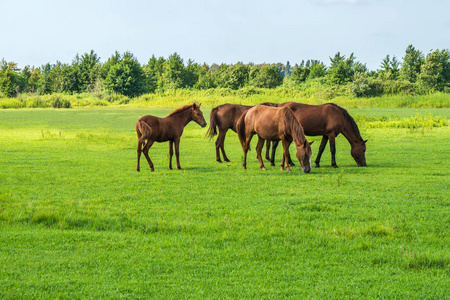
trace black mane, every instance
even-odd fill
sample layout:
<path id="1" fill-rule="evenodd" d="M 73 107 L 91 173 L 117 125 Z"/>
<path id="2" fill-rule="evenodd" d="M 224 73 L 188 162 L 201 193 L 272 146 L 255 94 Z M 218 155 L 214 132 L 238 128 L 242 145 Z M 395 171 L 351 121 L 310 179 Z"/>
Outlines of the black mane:
<path id="1" fill-rule="evenodd" d="M 340 110 L 343 114 L 345 118 L 349 123 L 351 128 L 356 135 L 359 140 L 363 141 L 362 137 L 361 137 L 359 129 L 355 121 L 345 109 L 333 103 L 328 103 L 331 105 L 340 109 Z"/>

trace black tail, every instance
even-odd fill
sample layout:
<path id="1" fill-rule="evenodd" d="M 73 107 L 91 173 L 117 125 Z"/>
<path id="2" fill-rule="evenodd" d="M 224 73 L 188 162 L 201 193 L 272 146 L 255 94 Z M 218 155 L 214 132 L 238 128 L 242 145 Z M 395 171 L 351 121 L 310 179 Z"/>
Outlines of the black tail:
<path id="1" fill-rule="evenodd" d="M 218 125 L 217 115 L 218 107 L 216 107 L 212 109 L 210 115 L 210 125 L 206 134 L 209 138 L 210 139 L 214 138 L 212 137 L 216 135 L 217 135 L 217 123 Z"/>

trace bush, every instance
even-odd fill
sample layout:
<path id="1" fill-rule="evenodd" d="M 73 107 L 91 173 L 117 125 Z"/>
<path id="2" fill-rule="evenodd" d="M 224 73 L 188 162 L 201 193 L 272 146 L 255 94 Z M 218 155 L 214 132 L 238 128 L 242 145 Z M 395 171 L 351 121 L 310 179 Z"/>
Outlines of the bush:
<path id="1" fill-rule="evenodd" d="M 62 99 L 58 96 L 54 96 L 52 101 L 51 102 L 51 106 L 54 108 L 71 108 L 71 104 L 70 100 Z"/>

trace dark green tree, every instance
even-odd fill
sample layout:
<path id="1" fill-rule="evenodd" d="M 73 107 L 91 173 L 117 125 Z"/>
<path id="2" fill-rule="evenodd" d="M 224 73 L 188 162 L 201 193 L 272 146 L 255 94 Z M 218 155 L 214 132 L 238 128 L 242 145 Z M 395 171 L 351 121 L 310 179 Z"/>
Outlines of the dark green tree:
<path id="1" fill-rule="evenodd" d="M 163 79 L 162 83 L 164 89 L 176 89 L 184 87 L 184 81 L 183 83 L 185 73 L 185 69 L 184 65 L 183 60 L 180 55 L 175 52 L 175 53 L 169 56 L 168 60 L 164 63 Z"/>
<path id="2" fill-rule="evenodd" d="M 81 58 L 77 55 L 74 61 L 75 62 L 74 67 L 77 68 L 77 72 L 78 80 L 80 85 L 79 90 L 84 92 L 85 91 L 92 91 L 98 78 L 100 78 L 102 74 L 102 70 L 100 62 L 100 57 L 92 50 L 88 53 L 84 53 Z"/>
<path id="3" fill-rule="evenodd" d="M 330 66 L 329 73 L 330 83 L 341 85 L 351 81 L 355 72 L 354 68 L 355 58 L 354 54 L 352 52 L 349 58 L 345 59 L 345 56 L 342 56 L 339 51 L 333 58 L 330 57 L 331 64 Z"/>
<path id="4" fill-rule="evenodd" d="M 317 78 L 324 77 L 326 74 L 326 69 L 325 65 L 321 62 L 317 61 L 310 66 L 310 72 L 308 78 L 312 79 Z"/>
<path id="5" fill-rule="evenodd" d="M 299 84 L 305 81 L 308 77 L 310 73 L 310 69 L 306 67 L 297 67 L 299 68 L 295 68 L 291 75 L 291 79 L 296 83 Z"/>
<path id="6" fill-rule="evenodd" d="M 199 72 L 199 78 L 197 82 L 195 83 L 194 87 L 198 89 L 208 89 L 215 88 L 216 84 L 210 68 L 207 64 L 204 64 L 200 67 Z"/>
<path id="7" fill-rule="evenodd" d="M 284 68 L 284 77 L 288 77 L 290 76 L 292 72 L 291 70 L 291 66 L 289 62 L 288 60 Z"/>
<path id="8" fill-rule="evenodd" d="M 259 69 L 258 73 L 254 71 L 252 76 L 255 76 L 250 81 L 253 86 L 261 88 L 274 88 L 282 84 L 283 82 L 283 77 L 279 71 L 278 67 L 275 65 L 267 66 L 269 65 L 265 65 L 260 68 Z"/>
<path id="9" fill-rule="evenodd" d="M 12 97 L 16 96 L 20 89 L 20 80 L 18 72 L 17 64 L 13 63 L 8 63 L 3 59 L 0 64 L 0 91 L 7 96 Z"/>
<path id="10" fill-rule="evenodd" d="M 417 50 L 410 44 L 405 51 L 405 56 L 403 57 L 403 61 L 402 66 L 400 70 L 400 75 L 401 79 L 410 81 L 411 82 L 416 82 L 421 71 L 421 67 L 424 62 L 424 57 L 421 51 Z"/>
<path id="11" fill-rule="evenodd" d="M 112 66 L 109 71 L 104 83 L 105 88 L 110 92 L 121 94 L 130 97 L 135 97 L 140 95 L 147 91 L 146 88 L 146 78 L 143 69 L 136 58 L 130 52 L 126 52 L 118 63 Z"/>
<path id="12" fill-rule="evenodd" d="M 424 64 L 421 67 L 421 72 L 419 75 L 419 83 L 431 90 L 442 91 L 447 87 L 450 87 L 450 54 L 448 49 L 442 50 L 437 49 L 437 50 L 431 52 L 426 56 Z"/>
<path id="13" fill-rule="evenodd" d="M 198 82 L 200 74 L 200 66 L 199 64 L 194 62 L 193 60 L 189 59 L 184 73 L 184 80 L 183 80 L 185 87 L 194 87 L 194 85 Z"/>

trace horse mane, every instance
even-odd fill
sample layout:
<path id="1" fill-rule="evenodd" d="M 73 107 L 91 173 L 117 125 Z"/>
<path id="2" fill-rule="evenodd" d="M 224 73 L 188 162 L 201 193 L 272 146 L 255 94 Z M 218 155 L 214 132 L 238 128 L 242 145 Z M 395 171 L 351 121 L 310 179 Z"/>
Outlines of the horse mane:
<path id="1" fill-rule="evenodd" d="M 187 104 L 189 105 L 185 105 L 174 110 L 174 111 L 167 115 L 167 117 L 169 117 L 182 112 L 193 107 L 196 104 Z"/>
<path id="2" fill-rule="evenodd" d="M 303 128 L 300 123 L 295 116 L 291 109 L 287 107 L 283 107 L 284 116 L 285 116 L 284 122 L 285 130 L 290 128 L 290 133 L 293 139 L 295 140 L 295 139 L 303 137 L 305 139 L 304 131 Z M 303 141 L 299 140 L 298 142 L 302 143 Z"/>
<path id="3" fill-rule="evenodd" d="M 356 135 L 357 138 L 362 141 L 363 140 L 360 134 L 359 128 L 353 118 L 347 111 L 347 110 L 333 103 L 327 103 L 339 109 L 342 113 L 347 121 L 350 125 L 351 128 Z"/>

